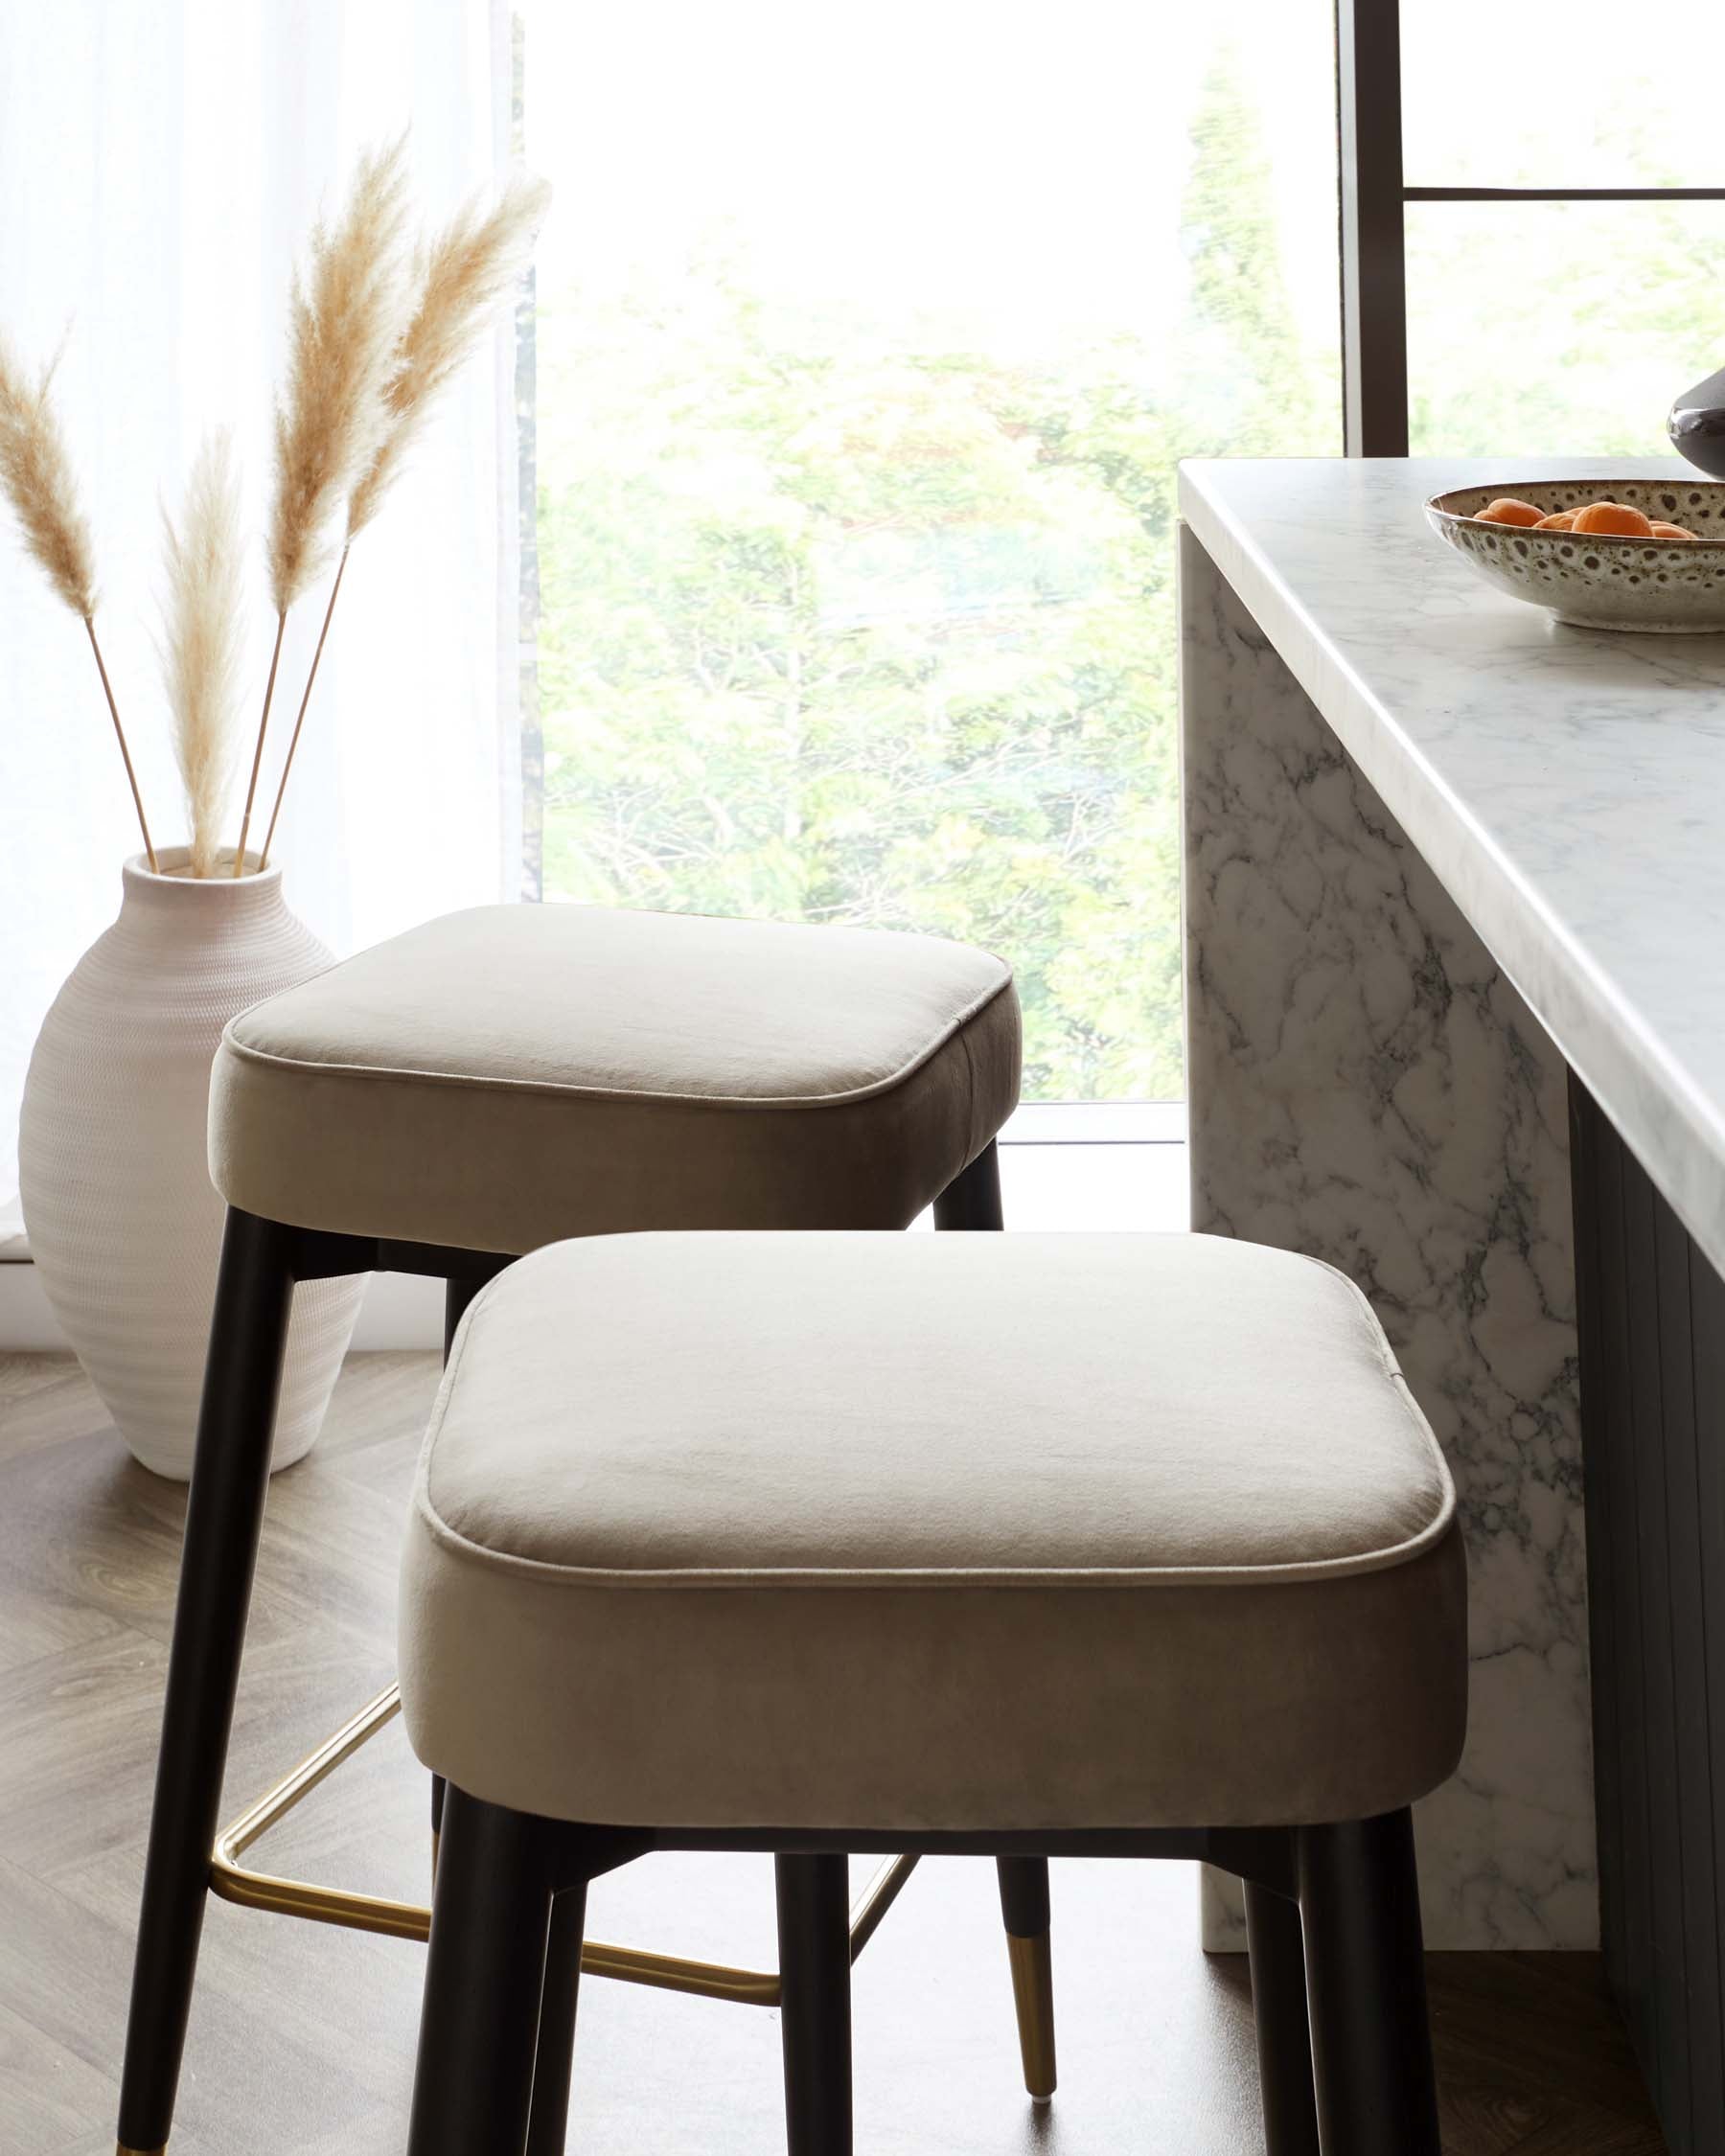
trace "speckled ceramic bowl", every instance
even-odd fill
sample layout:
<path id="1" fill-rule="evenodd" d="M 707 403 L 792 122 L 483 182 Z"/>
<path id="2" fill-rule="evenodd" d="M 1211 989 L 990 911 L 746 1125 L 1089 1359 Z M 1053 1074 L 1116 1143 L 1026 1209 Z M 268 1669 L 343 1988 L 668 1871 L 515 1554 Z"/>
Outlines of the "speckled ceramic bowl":
<path id="1" fill-rule="evenodd" d="M 1687 479 L 1669 483 L 1645 480 L 1511 483 L 1461 489 L 1434 496 L 1424 505 L 1432 528 L 1498 589 L 1552 611 L 1560 621 L 1584 627 L 1642 632 L 1679 633 L 1725 632 L 1725 483 Z M 1699 535 L 1695 542 L 1543 531 L 1481 521 L 1476 513 L 1500 496 L 1520 498 L 1549 514 L 1605 499 L 1639 509 L 1650 519 L 1679 523 Z"/>

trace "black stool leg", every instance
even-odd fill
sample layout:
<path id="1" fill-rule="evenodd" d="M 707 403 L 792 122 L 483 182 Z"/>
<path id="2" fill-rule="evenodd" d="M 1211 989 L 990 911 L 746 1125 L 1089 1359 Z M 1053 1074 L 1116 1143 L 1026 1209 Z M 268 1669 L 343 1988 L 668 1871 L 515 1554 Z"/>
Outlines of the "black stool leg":
<path id="1" fill-rule="evenodd" d="M 408 2140 L 409 2156 L 523 2156 L 532 2102 L 535 2055 L 552 1907 L 552 1882 L 545 1822 L 483 1802 L 451 1786 L 447 1793 Z M 560 1897 L 572 1905 L 579 1932 L 586 1888 L 577 1884 Z"/>
<path id="2" fill-rule="evenodd" d="M 481 1277 L 475 1274 L 446 1277 L 442 1359 L 447 1363 L 456 1333 L 469 1306 L 494 1274 Z M 508 1260 L 498 1258 L 497 1270 L 501 1271 Z"/>
<path id="3" fill-rule="evenodd" d="M 1405 1809 L 1358 1823 L 1298 1829 L 1300 1896 L 1322 2156 L 1441 2156 L 1427 2004 L 1411 1814 Z"/>
<path id="4" fill-rule="evenodd" d="M 169 2139 L 186 2033 L 249 1599 L 262 1522 L 292 1292 L 290 1229 L 232 1209 L 226 1223 L 190 1491 L 131 1993 L 119 2121 L 121 2151 L 159 2151 Z"/>
<path id="5" fill-rule="evenodd" d="M 442 1355 L 446 1365 L 458 1328 L 467 1309 L 487 1281 L 475 1275 L 446 1277 Z M 434 1884 L 437 1866 L 445 1789 L 443 1777 L 432 1775 L 430 1800 L 432 1845 L 431 1870 Z M 499 1259 L 498 1270 L 507 1261 Z"/>
<path id="6" fill-rule="evenodd" d="M 775 1858 L 788 2156 L 852 2156 L 852 2122 L 848 1864 L 843 1856 L 824 1855 Z"/>
<path id="7" fill-rule="evenodd" d="M 1000 1185 L 998 1145 L 994 1140 L 939 1194 L 934 1203 L 935 1227 L 939 1230 L 1000 1230 L 1003 1227 L 1003 1211 Z"/>
<path id="8" fill-rule="evenodd" d="M 585 1887 L 559 1892 L 553 1905 L 540 2008 L 530 2122 L 524 2156 L 564 2156 L 585 1917 Z"/>
<path id="9" fill-rule="evenodd" d="M 1244 1887 L 1253 1997 L 1267 2156 L 1320 2156 L 1313 2063 L 1306 1997 L 1304 1950 L 1299 1906 L 1295 1901 L 1249 1881 Z"/>
<path id="10" fill-rule="evenodd" d="M 1046 2102 L 1055 2091 L 1057 2077 L 1051 1973 L 1049 1881 L 1046 1859 L 997 1858 L 1002 1916 L 1007 1938 L 1024 2076 L 1027 2092 L 1036 2102 Z"/>

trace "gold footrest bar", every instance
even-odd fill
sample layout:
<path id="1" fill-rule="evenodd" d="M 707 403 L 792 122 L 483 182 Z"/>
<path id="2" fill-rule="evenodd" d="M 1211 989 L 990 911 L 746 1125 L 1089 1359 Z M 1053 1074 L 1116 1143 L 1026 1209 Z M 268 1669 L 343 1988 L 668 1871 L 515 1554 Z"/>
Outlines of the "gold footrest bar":
<path id="1" fill-rule="evenodd" d="M 311 1921 L 425 1942 L 429 1937 L 430 1908 L 292 1880 L 250 1869 L 241 1861 L 246 1851 L 400 1712 L 399 1686 L 390 1686 L 217 1836 L 211 1862 L 211 1891 L 236 1905 Z M 583 1974 L 746 2004 L 775 2007 L 781 1997 L 779 1973 L 702 1961 L 588 1940 L 582 1953 Z M 854 1963 L 919 1861 L 912 1855 L 890 1859 L 873 1878 L 850 1915 L 851 1958 Z"/>

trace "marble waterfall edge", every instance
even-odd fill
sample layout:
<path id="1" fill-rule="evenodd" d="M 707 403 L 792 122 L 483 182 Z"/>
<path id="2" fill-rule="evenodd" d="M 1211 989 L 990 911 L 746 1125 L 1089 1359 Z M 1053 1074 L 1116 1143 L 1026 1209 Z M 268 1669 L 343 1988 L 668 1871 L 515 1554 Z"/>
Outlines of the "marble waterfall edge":
<path id="1" fill-rule="evenodd" d="M 1419 1809 L 1426 1942 L 1434 1948 L 1580 1949 L 1598 1940 L 1565 1063 L 1328 728 L 1190 530 L 1181 529 L 1181 578 L 1188 1082 L 1194 1228 L 1301 1250 L 1344 1268 L 1367 1291 L 1449 1458 L 1460 1491 L 1470 1573 L 1471 1704 L 1467 1751 L 1458 1777 Z M 1226 1882 L 1206 1874 L 1205 1945 L 1245 1944 Z"/>

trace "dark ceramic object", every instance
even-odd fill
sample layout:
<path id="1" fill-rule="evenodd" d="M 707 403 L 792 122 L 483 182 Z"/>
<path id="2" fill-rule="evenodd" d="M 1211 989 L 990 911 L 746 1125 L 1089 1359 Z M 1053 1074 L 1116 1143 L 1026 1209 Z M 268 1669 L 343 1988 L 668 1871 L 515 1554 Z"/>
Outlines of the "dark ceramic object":
<path id="1" fill-rule="evenodd" d="M 1673 404 L 1668 423 L 1669 436 L 1676 448 L 1688 461 L 1715 479 L 1725 479 L 1725 370 L 1720 370 L 1682 394 Z"/>

